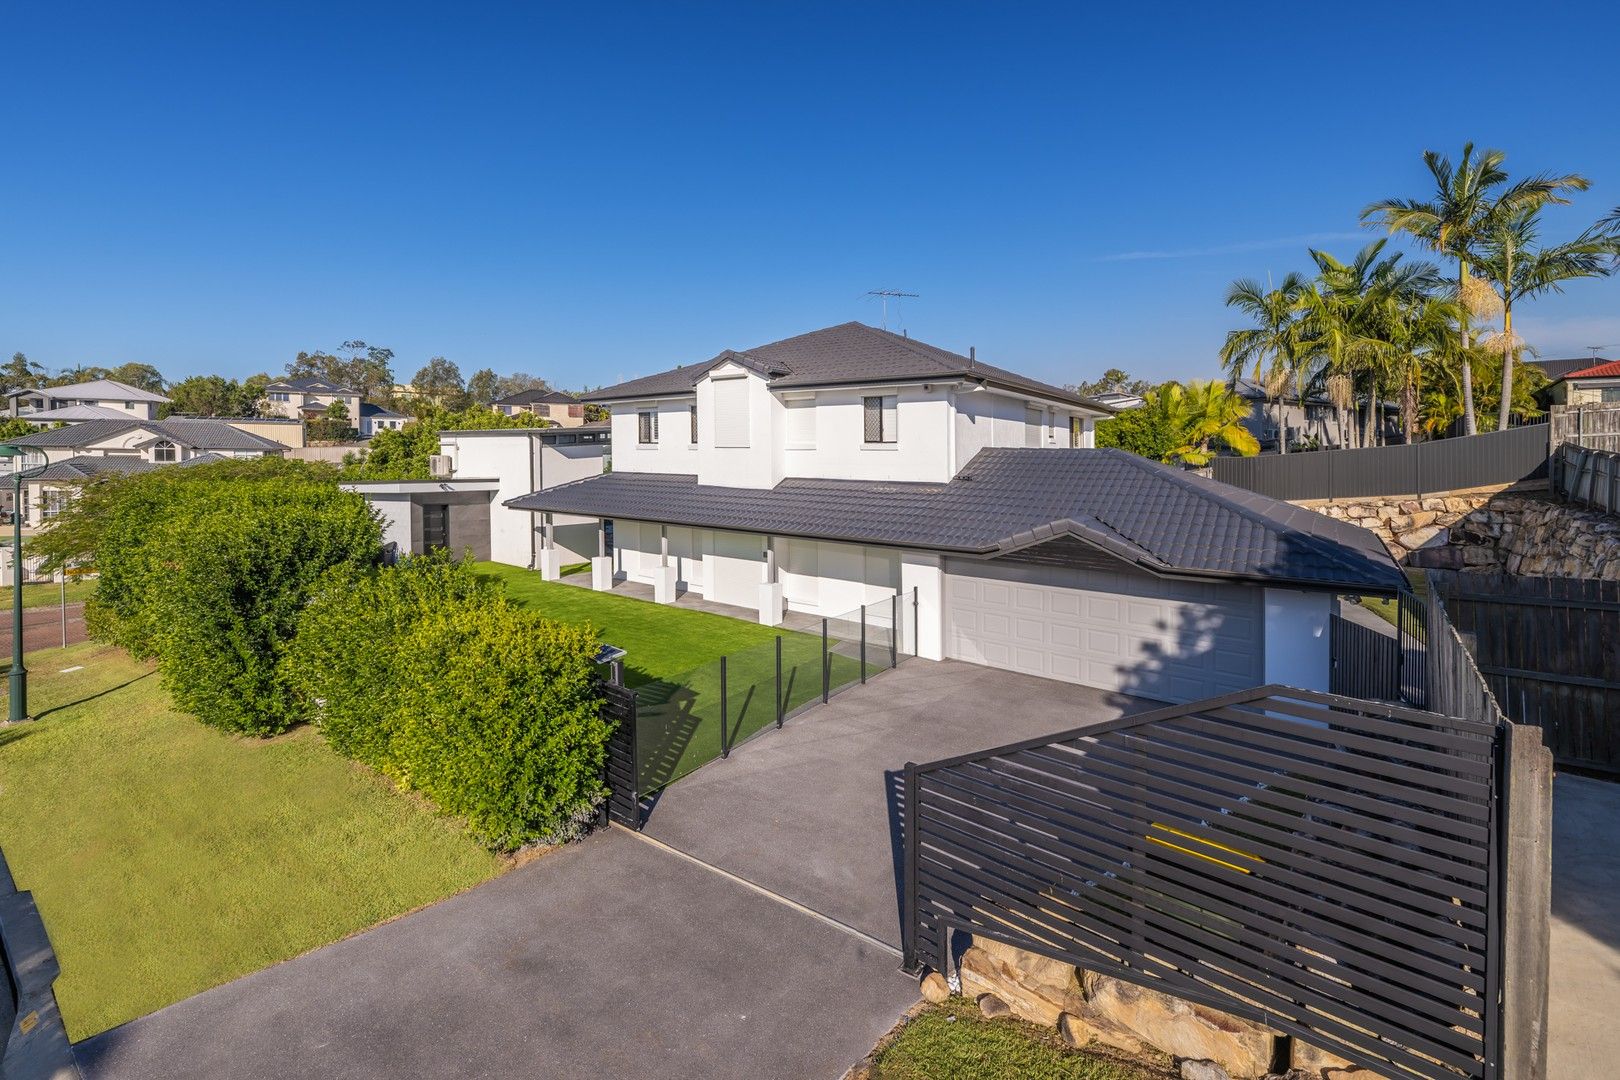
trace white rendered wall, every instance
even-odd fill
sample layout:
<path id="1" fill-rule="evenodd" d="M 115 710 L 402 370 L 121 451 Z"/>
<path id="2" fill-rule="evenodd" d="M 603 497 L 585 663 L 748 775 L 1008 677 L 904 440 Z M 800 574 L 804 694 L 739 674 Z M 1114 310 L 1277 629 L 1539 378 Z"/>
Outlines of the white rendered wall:
<path id="1" fill-rule="evenodd" d="M 610 411 L 611 435 L 615 471 L 694 475 L 698 473 L 698 450 L 690 441 L 690 406 L 695 399 L 691 394 L 676 398 L 653 399 L 613 404 Z M 659 418 L 658 442 L 648 445 L 638 444 L 638 414 L 642 411 L 655 411 Z"/>
<path id="2" fill-rule="evenodd" d="M 699 443 L 697 453 L 699 483 L 704 485 L 769 489 L 781 480 L 778 423 L 783 407 L 759 375 L 730 363 L 717 367 L 698 383 L 696 391 Z M 746 387 L 744 398 L 748 415 L 746 446 L 716 446 L 716 383 Z M 690 417 L 684 414 L 681 418 L 680 439 L 690 443 Z"/>
<path id="3" fill-rule="evenodd" d="M 784 476 L 912 482 L 943 482 L 951 479 L 949 389 L 936 384 L 926 391 L 922 386 L 849 388 L 818 391 L 815 395 L 815 440 L 813 448 L 788 446 L 783 431 L 782 467 Z M 868 396 L 896 396 L 896 440 L 891 443 L 867 444 L 865 439 L 863 399 Z"/>
<path id="4" fill-rule="evenodd" d="M 900 559 L 900 584 L 904 617 L 910 619 L 910 606 L 915 592 L 915 649 L 918 656 L 932 660 L 943 660 L 944 588 L 943 560 L 940 556 L 924 552 L 902 552 Z M 902 637 L 903 644 L 912 644 L 908 629 Z"/>
<path id="5" fill-rule="evenodd" d="M 1264 677 L 1266 684 L 1277 683 L 1310 690 L 1328 692 L 1331 663 L 1329 625 L 1335 598 L 1328 593 L 1266 588 L 1264 592 Z"/>
<path id="6" fill-rule="evenodd" d="M 521 430 L 499 435 L 441 435 L 441 452 L 452 458 L 452 476 L 462 479 L 493 479 L 499 483 L 490 505 L 490 551 L 492 561 L 523 567 L 534 567 L 539 544 L 538 529 L 541 520 L 530 512 L 504 507 L 503 502 L 535 491 L 539 473 L 535 449 L 537 444 L 530 432 Z"/>

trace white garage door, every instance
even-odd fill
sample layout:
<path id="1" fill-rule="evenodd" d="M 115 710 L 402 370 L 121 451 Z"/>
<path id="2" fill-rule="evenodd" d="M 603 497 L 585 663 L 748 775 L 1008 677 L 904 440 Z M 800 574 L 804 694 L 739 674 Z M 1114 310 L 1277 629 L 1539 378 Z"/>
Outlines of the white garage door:
<path id="1" fill-rule="evenodd" d="M 1263 681 L 1263 627 L 1260 589 L 1245 586 L 1165 580 L 1147 574 L 970 560 L 946 560 L 946 654 L 950 657 L 1033 675 L 1174 702 L 1188 701 L 1260 685 Z"/>

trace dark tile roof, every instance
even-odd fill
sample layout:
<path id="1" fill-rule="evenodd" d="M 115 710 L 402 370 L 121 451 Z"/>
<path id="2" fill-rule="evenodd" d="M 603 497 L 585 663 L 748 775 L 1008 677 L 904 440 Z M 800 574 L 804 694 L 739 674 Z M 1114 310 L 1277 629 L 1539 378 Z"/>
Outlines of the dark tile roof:
<path id="1" fill-rule="evenodd" d="M 1620 362 L 1597 359 L 1580 368 L 1568 372 L 1559 377 L 1559 380 L 1577 380 L 1589 378 L 1612 378 L 1620 376 Z"/>
<path id="2" fill-rule="evenodd" d="M 516 392 L 496 400 L 493 404 L 502 405 L 526 405 L 539 403 L 554 404 L 578 404 L 580 400 L 577 396 L 563 392 L 549 389 L 529 389 Z"/>
<path id="3" fill-rule="evenodd" d="M 360 414 L 361 418 L 381 417 L 408 418 L 405 414 L 399 413 L 380 405 L 370 402 L 361 402 L 360 407 Z"/>
<path id="4" fill-rule="evenodd" d="M 27 478 L 31 481 L 64 481 L 87 480 L 109 475 L 127 475 L 132 473 L 149 471 L 160 466 L 137 457 L 123 456 L 84 456 L 80 455 L 49 464 L 42 472 Z"/>
<path id="5" fill-rule="evenodd" d="M 268 383 L 266 389 L 289 389 L 306 392 L 328 393 L 353 396 L 358 394 L 358 391 L 343 384 L 316 378 L 299 378 L 293 379 L 281 378 Z"/>
<path id="6" fill-rule="evenodd" d="M 53 448 L 83 448 L 133 429 L 140 429 L 185 446 L 205 450 L 242 450 L 285 451 L 285 445 L 240 429 L 217 419 L 171 417 L 163 421 L 127 420 L 93 420 L 35 433 L 11 440 L 14 445 Z"/>
<path id="7" fill-rule="evenodd" d="M 1610 362 L 1604 358 L 1592 356 L 1572 359 L 1528 359 L 1521 362 L 1537 368 L 1549 379 L 1554 381 L 1589 368 Z"/>
<path id="8" fill-rule="evenodd" d="M 995 556 L 1063 537 L 1075 537 L 1152 571 L 1348 590 L 1395 592 L 1405 581 L 1385 548 L 1371 532 L 1292 505 L 1163 466 L 1120 450 L 1014 449 L 984 449 L 951 481 L 942 485 L 792 478 L 769 490 L 703 486 L 693 476 L 614 472 L 540 491 L 507 502 L 517 508 Z"/>
<path id="9" fill-rule="evenodd" d="M 742 351 L 728 350 L 709 360 L 584 394 L 585 401 L 603 401 L 692 392 L 697 382 L 712 369 L 727 362 L 736 362 L 766 377 L 773 389 L 811 388 L 822 386 L 965 378 L 1106 412 L 1113 411 L 1090 398 L 915 340 L 853 321 Z"/>

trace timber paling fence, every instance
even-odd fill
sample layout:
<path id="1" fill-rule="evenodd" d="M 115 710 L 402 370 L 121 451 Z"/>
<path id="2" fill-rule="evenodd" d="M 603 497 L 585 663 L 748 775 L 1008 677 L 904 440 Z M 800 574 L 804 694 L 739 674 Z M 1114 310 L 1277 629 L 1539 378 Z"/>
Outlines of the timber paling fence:
<path id="1" fill-rule="evenodd" d="M 723 657 L 677 676 L 630 687 L 603 680 L 602 716 L 614 726 L 607 753 L 606 780 L 610 795 L 602 810 L 607 819 L 639 830 L 648 797 L 706 763 L 727 757 L 738 744 L 821 704 L 916 655 L 918 598 L 915 588 L 837 615 L 820 618 L 810 630 L 782 633 L 756 647 Z M 621 663 L 633 671 L 636 657 L 626 654 Z"/>
<path id="2" fill-rule="evenodd" d="M 1534 882 L 1551 872 L 1544 861 L 1550 817 L 1550 766 L 1534 730 L 1506 722 L 1435 595 L 1408 598 L 1396 635 L 1377 635 L 1401 652 L 1346 660 L 1377 669 L 1354 676 L 1398 699 L 1405 692 L 1429 702 L 1435 713 L 1401 704 L 1269 686 L 904 769 L 904 953 L 906 968 L 950 970 L 957 932 L 985 937 L 1247 1018 L 1384 1075 L 1506 1080 L 1536 1075 L 1544 1049 L 1547 907 Z"/>
<path id="3" fill-rule="evenodd" d="M 1549 427 L 1543 423 L 1466 437 L 1384 447 L 1258 455 L 1254 457 L 1217 457 L 1211 462 L 1213 479 L 1278 499 L 1299 501 L 1426 494 L 1543 479 L 1547 476 Z"/>

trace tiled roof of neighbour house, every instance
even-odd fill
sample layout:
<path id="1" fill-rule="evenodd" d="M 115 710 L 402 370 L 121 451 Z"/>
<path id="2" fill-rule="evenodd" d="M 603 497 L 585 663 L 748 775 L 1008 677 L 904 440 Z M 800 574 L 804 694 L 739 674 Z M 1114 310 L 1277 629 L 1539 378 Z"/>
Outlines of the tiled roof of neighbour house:
<path id="1" fill-rule="evenodd" d="M 79 383 L 45 387 L 19 388 L 8 392 L 7 396 L 38 395 L 51 398 L 99 398 L 160 403 L 166 403 L 171 400 L 164 395 L 143 390 L 122 382 L 110 379 L 98 379 Z"/>
<path id="2" fill-rule="evenodd" d="M 108 475 L 125 475 L 161 467 L 138 457 L 126 456 L 76 456 L 49 464 L 44 470 L 27 478 L 32 481 L 67 481 L 92 479 Z"/>
<path id="3" fill-rule="evenodd" d="M 696 383 L 712 369 L 727 362 L 737 363 L 766 377 L 773 390 L 908 381 L 968 379 L 1109 413 L 1109 407 L 1073 392 L 900 335 L 852 321 L 746 350 L 727 350 L 712 359 L 587 393 L 582 400 L 604 401 L 693 392 Z"/>
<path id="4" fill-rule="evenodd" d="M 285 451 L 285 445 L 242 430 L 222 421 L 211 419 L 172 417 L 163 421 L 126 420 L 92 420 L 31 434 L 10 441 L 12 445 L 75 449 L 86 447 L 134 429 L 152 432 L 155 438 L 166 438 L 178 444 L 201 450 Z"/>
<path id="5" fill-rule="evenodd" d="M 303 392 L 319 392 L 349 395 L 357 395 L 358 391 L 343 384 L 317 378 L 280 378 L 267 383 L 267 389 L 291 389 Z"/>
<path id="6" fill-rule="evenodd" d="M 130 419 L 129 413 L 124 410 L 102 406 L 84 405 L 72 405 L 21 413 L 19 417 L 32 423 L 79 422 L 98 419 L 126 420 Z"/>
<path id="7" fill-rule="evenodd" d="M 553 404 L 578 404 L 580 399 L 574 395 L 550 389 L 537 389 L 518 391 L 495 400 L 492 404 L 507 405 L 524 405 L 540 403 Z"/>
<path id="8" fill-rule="evenodd" d="M 1561 380 L 1576 380 L 1590 378 L 1611 378 L 1620 377 L 1620 361 L 1611 362 L 1601 361 L 1582 369 L 1575 370 L 1561 376 Z"/>
<path id="9" fill-rule="evenodd" d="M 1604 357 L 1590 357 L 1559 359 L 1527 359 L 1520 362 L 1540 370 L 1547 378 L 1555 381 L 1588 368 L 1609 363 Z"/>
<path id="10" fill-rule="evenodd" d="M 407 418 L 405 414 L 399 413 L 380 405 L 370 402 L 362 402 L 360 406 L 360 414 L 361 418 L 383 417 Z"/>
<path id="11" fill-rule="evenodd" d="M 1149 571 L 1348 590 L 1398 591 L 1405 581 L 1387 551 L 1372 533 L 1299 507 L 1166 467 L 1120 450 L 1002 448 L 981 450 L 956 477 L 944 485 L 789 478 L 771 490 L 702 486 L 690 475 L 612 472 L 522 496 L 505 504 L 516 508 L 936 550 L 992 557 L 1063 537 L 1075 537 Z"/>

